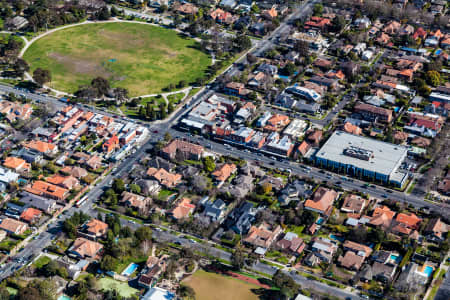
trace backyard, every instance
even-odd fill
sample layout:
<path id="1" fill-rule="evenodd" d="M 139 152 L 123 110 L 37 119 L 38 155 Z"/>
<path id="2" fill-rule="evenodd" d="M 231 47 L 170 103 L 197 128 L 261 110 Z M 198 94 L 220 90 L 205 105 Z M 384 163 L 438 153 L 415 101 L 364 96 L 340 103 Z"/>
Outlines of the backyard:
<path id="1" fill-rule="evenodd" d="M 108 277 L 103 277 L 105 278 L 101 278 L 98 282 L 100 289 L 107 290 L 115 290 L 123 297 L 130 297 L 138 293 L 138 290 L 129 286 L 130 285 L 126 282 L 121 282 Z"/>

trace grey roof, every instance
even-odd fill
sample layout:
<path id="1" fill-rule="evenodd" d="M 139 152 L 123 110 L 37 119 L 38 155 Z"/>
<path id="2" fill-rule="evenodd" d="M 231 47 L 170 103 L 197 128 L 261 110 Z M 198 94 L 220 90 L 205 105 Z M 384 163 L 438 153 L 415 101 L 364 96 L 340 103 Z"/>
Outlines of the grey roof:
<path id="1" fill-rule="evenodd" d="M 362 169 L 390 176 L 395 173 L 407 153 L 407 149 L 406 147 L 379 141 L 377 140 L 354 135 L 340 131 L 336 131 L 316 154 L 316 158 L 325 159 L 347 165 L 352 165 Z M 344 154 L 344 150 L 348 150 L 351 147 L 371 152 L 370 158 L 367 160 L 358 158 Z"/>

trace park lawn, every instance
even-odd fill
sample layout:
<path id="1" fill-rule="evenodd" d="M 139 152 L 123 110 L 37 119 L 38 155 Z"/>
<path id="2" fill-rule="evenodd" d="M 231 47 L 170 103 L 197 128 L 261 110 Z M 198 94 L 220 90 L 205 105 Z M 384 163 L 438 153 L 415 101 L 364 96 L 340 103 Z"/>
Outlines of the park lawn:
<path id="1" fill-rule="evenodd" d="M 100 288 L 100 289 L 107 290 L 115 290 L 123 297 L 130 297 L 133 295 L 137 295 L 139 291 L 137 289 L 130 287 L 128 283 L 126 282 L 121 282 L 113 279 L 109 277 L 105 277 L 98 280 L 98 284 Z"/>
<path id="2" fill-rule="evenodd" d="M 204 76 L 211 62 L 209 55 L 197 49 L 198 44 L 195 40 L 180 36 L 175 31 L 147 24 L 142 24 L 118 22 L 109 23 L 85 24 L 60 30 L 43 37 L 34 42 L 24 54 L 24 59 L 31 65 L 31 73 L 38 67 L 51 70 L 52 81 L 49 86 L 66 92 L 73 93 L 81 86 L 90 84 L 92 79 L 99 76 L 109 79 L 113 87 L 122 87 L 128 89 L 130 97 L 158 93 L 170 85 L 176 85 L 183 80 L 190 83 Z"/>
<path id="3" fill-rule="evenodd" d="M 167 96 L 168 101 L 173 104 L 176 105 L 182 100 L 185 95 L 185 94 L 181 92 L 181 93 L 172 94 Z"/>
<path id="4" fill-rule="evenodd" d="M 43 266 L 47 264 L 52 260 L 47 256 L 40 256 L 38 259 L 33 262 L 33 264 L 37 269 L 38 267 L 38 269 L 43 267 Z"/>
<path id="5" fill-rule="evenodd" d="M 252 292 L 252 289 L 259 289 L 260 287 L 237 279 L 213 273 L 207 272 L 202 270 L 198 270 L 192 275 L 184 279 L 182 283 L 191 287 L 194 289 L 196 295 L 196 299 L 203 300 L 232 300 L 236 299 L 243 300 L 256 300 L 260 298 Z"/>

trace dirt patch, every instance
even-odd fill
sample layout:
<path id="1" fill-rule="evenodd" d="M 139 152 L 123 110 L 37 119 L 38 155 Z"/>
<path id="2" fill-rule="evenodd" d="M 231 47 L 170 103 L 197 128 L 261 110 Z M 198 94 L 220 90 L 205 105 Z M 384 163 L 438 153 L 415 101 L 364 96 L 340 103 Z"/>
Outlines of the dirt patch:
<path id="1" fill-rule="evenodd" d="M 108 78 L 113 75 L 113 74 L 97 63 L 92 61 L 76 58 L 72 56 L 64 55 L 57 53 L 53 52 L 48 54 L 49 57 L 54 59 L 58 62 L 62 64 L 69 70 L 75 73 L 84 74 L 88 74 L 91 76 L 96 77 L 101 76 L 105 78 Z"/>

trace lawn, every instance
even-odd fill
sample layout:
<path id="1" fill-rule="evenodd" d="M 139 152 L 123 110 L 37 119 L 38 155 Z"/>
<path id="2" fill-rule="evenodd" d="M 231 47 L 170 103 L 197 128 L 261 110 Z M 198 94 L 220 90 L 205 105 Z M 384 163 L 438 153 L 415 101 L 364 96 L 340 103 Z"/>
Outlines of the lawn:
<path id="1" fill-rule="evenodd" d="M 38 269 L 43 267 L 43 266 L 47 264 L 52 260 L 47 256 L 40 256 L 38 259 L 33 262 L 33 264 L 37 269 L 38 267 Z"/>
<path id="2" fill-rule="evenodd" d="M 113 87 L 128 88 L 130 96 L 135 96 L 158 93 L 171 84 L 177 85 L 182 79 L 189 83 L 204 76 L 211 61 L 210 57 L 196 48 L 198 43 L 192 39 L 179 36 L 175 31 L 147 24 L 113 22 L 107 23 L 87 24 L 63 29 L 43 37 L 32 44 L 23 57 L 31 66 L 31 72 L 39 67 L 50 70 L 52 75 L 51 87 L 71 93 L 75 92 L 80 86 L 89 84 L 92 79 L 99 76 L 109 79 Z"/>
<path id="3" fill-rule="evenodd" d="M 139 292 L 138 290 L 129 286 L 127 282 L 121 282 L 108 277 L 105 277 L 98 280 L 98 284 L 100 288 L 100 289 L 107 290 L 115 290 L 123 297 L 130 297 L 135 294 Z"/>
<path id="4" fill-rule="evenodd" d="M 168 101 L 175 105 L 177 105 L 183 98 L 185 94 L 183 93 L 175 93 L 177 94 L 172 94 L 167 96 Z"/>
<path id="5" fill-rule="evenodd" d="M 202 270 L 198 270 L 192 275 L 183 280 L 183 284 L 190 286 L 195 290 L 196 299 L 203 300 L 232 300 L 236 299 L 245 300 L 255 300 L 260 298 L 250 290 L 254 289 L 258 289 L 261 287 L 233 278 L 224 276 L 214 273 L 210 273 Z"/>

